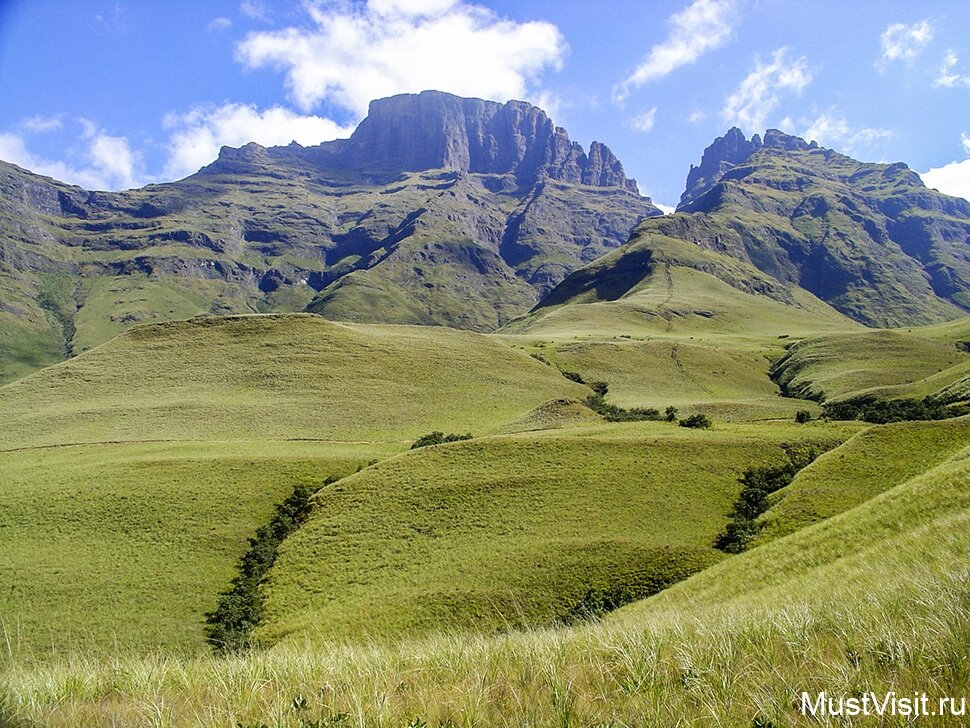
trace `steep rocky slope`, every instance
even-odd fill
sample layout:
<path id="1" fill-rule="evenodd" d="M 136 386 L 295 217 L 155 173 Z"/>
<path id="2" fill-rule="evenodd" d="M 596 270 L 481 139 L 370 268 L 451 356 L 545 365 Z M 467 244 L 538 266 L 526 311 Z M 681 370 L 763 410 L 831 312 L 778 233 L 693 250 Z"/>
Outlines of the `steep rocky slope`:
<path id="1" fill-rule="evenodd" d="M 955 318 L 970 312 L 970 203 L 929 190 L 905 164 L 867 164 L 775 130 L 748 140 L 735 128 L 705 150 L 700 166 L 691 169 L 677 214 L 641 222 L 628 244 L 597 264 L 574 272 L 543 301 L 543 306 L 588 299 L 592 290 L 599 299 L 625 295 L 653 273 L 658 264 L 691 268 L 716 276 L 738 289 L 793 304 L 795 289 L 801 288 L 857 321 L 873 327 L 924 324 Z"/>
<path id="2" fill-rule="evenodd" d="M 485 331 L 524 311 L 573 270 L 625 242 L 638 221 L 661 212 L 642 196 L 608 147 L 594 141 L 588 153 L 536 107 L 523 102 L 498 103 L 428 92 L 378 100 L 350 139 L 309 146 L 223 148 L 218 159 L 186 180 L 118 193 L 90 192 L 0 162 L 0 382 L 97 344 L 139 322 L 189 317 L 196 314 L 308 310 L 343 320 L 437 324 Z"/>

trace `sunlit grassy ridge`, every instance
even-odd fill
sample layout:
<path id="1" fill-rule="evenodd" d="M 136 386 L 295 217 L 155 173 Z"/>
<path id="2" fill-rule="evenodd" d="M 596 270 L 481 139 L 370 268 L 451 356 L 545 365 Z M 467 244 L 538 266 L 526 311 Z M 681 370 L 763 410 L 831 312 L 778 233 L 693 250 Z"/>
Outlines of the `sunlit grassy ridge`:
<path id="1" fill-rule="evenodd" d="M 413 439 L 433 429 L 482 433 L 521 416 L 548 399 L 561 396 L 585 397 L 590 391 L 563 378 L 558 372 L 483 336 L 444 328 L 335 324 L 311 315 L 271 315 L 227 318 L 207 318 L 141 327 L 92 351 L 0 389 L 0 409 L 7 427 L 0 434 L 0 448 L 91 442 L 170 439 Z"/>
<path id="2" fill-rule="evenodd" d="M 970 445 L 970 418 L 963 418 L 933 422 L 915 422 L 899 423 L 871 429 L 859 433 L 838 449 L 825 454 L 798 474 L 792 484 L 772 495 L 773 506 L 759 519 L 764 529 L 755 542 L 763 542 L 794 532 L 804 527 L 846 511 L 948 460 L 957 453 Z"/>
<path id="3" fill-rule="evenodd" d="M 547 305 L 506 325 L 501 332 L 531 335 L 550 339 L 596 335 L 674 335 L 706 340 L 727 337 L 755 340 L 761 342 L 783 336 L 801 336 L 830 331 L 850 331 L 862 328 L 806 292 L 794 289 L 789 303 L 742 291 L 705 272 L 681 265 L 674 257 L 668 267 L 662 260 L 648 266 L 645 261 L 636 261 L 635 278 L 630 281 L 630 288 L 600 297 L 579 293 L 557 305 Z M 598 263 L 619 255 L 619 251 L 603 257 Z M 698 254 L 715 255 L 698 249 Z M 755 275 L 753 269 L 741 273 Z"/>
<path id="4" fill-rule="evenodd" d="M 256 636 L 269 641 L 310 631 L 331 637 L 402 636 L 459 628 L 486 632 L 509 626 L 545 624 L 568 617 L 589 592 L 639 586 L 666 572 L 679 579 L 722 556 L 710 547 L 740 489 L 738 478 L 746 466 L 784 460 L 781 444 L 798 440 L 829 448 L 845 436 L 838 429 L 785 427 L 690 430 L 667 423 L 644 423 L 490 438 L 412 451 L 374 466 L 318 493 L 310 520 L 284 544 L 267 586 L 266 620 Z"/>
<path id="5" fill-rule="evenodd" d="M 185 661 L 139 656 L 61 659 L 48 666 L 13 666 L 4 671 L 11 713 L 53 726 L 101 724 L 234 727 L 264 723 L 296 728 L 303 718 L 328 722 L 344 713 L 352 724 L 403 727 L 415 720 L 464 726 L 688 726 L 696 728 L 772 725 L 788 728 L 820 724 L 798 712 L 800 691 L 850 695 L 862 690 L 961 697 L 970 681 L 970 538 L 970 495 L 965 486 L 970 474 L 970 457 L 965 449 L 939 465 L 834 518 L 722 562 L 651 599 L 619 611 L 603 623 L 580 628 L 518 632 L 492 637 L 454 633 L 395 644 L 306 643 L 291 639 L 271 650 L 224 660 L 207 658 Z M 960 725 L 959 719 L 921 718 L 919 724 L 939 728 Z M 861 451 L 844 446 L 847 458 L 865 457 Z"/>
<path id="6" fill-rule="evenodd" d="M 0 454 L 0 603 L 3 624 L 15 654 L 37 655 L 85 646 L 156 648 L 179 652 L 202 649 L 202 614 L 215 606 L 216 594 L 227 584 L 248 537 L 267 519 L 273 508 L 297 483 L 319 486 L 328 475 L 344 475 L 394 450 L 387 446 L 300 442 L 242 441 L 121 444 L 33 449 Z"/>
<path id="7" fill-rule="evenodd" d="M 952 341 L 938 341 L 923 335 L 921 329 L 876 331 L 816 337 L 794 344 L 775 368 L 774 378 L 794 396 L 833 400 L 864 396 L 919 398 L 940 393 L 943 389 L 965 386 L 970 375 L 970 355 L 957 349 Z"/>

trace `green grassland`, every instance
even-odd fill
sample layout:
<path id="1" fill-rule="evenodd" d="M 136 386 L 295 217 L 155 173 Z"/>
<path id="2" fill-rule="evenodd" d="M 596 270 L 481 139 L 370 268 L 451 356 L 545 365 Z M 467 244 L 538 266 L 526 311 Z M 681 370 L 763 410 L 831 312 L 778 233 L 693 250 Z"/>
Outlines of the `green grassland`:
<path id="1" fill-rule="evenodd" d="M 423 639 L 386 643 L 339 642 L 310 645 L 294 637 L 271 649 L 225 659 L 201 658 L 186 660 L 131 654 L 105 659 L 79 655 L 39 665 L 14 664 L 5 671 L 9 713 L 53 726 L 113 724 L 169 726 L 306 725 L 307 721 L 402 727 L 421 724 L 475 726 L 687 726 L 695 728 L 767 725 L 798 728 L 821 724 L 797 711 L 800 692 L 825 690 L 834 696 L 895 690 L 900 696 L 921 690 L 936 696 L 964 696 L 970 671 L 970 594 L 967 589 L 970 453 L 966 448 L 835 517 L 720 562 L 650 599 L 624 608 L 597 624 L 486 635 L 448 632 Z M 868 456 L 851 441 L 828 455 L 854 460 Z M 920 719 L 921 725 L 943 728 L 961 723 L 941 717 Z M 899 427 L 872 428 L 895 437 Z"/>
<path id="2" fill-rule="evenodd" d="M 919 398 L 937 394 L 949 387 L 960 386 L 970 374 L 970 355 L 957 349 L 952 342 L 936 340 L 923 335 L 921 329 L 888 330 L 815 337 L 794 344 L 774 368 L 773 377 L 792 395 L 821 400 L 836 400 L 875 395 L 881 398 Z"/>
<path id="3" fill-rule="evenodd" d="M 397 449 L 387 445 L 308 442 L 186 442 L 142 443 L 56 447 L 0 453 L 0 606 L 9 649 L 25 658 L 82 646 L 104 652 L 114 647 L 196 653 L 203 647 L 202 614 L 215 607 L 215 595 L 227 584 L 248 537 L 267 519 L 273 507 L 299 483 L 319 485 L 328 475 L 344 475 Z"/>
<path id="4" fill-rule="evenodd" d="M 489 632 L 506 627 L 551 623 L 566 618 L 590 590 L 635 587 L 669 571 L 681 578 L 722 556 L 710 547 L 740 489 L 738 478 L 745 467 L 783 459 L 783 442 L 806 442 L 829 448 L 845 436 L 834 428 L 728 428 L 709 431 L 688 430 L 669 423 L 639 423 L 623 427 L 604 426 L 482 439 L 413 451 L 378 464 L 318 493 L 312 518 L 286 543 L 267 584 L 267 618 L 258 635 L 270 643 L 289 633 L 300 639 L 310 631 L 341 638 L 427 633 L 451 628 Z"/>
<path id="5" fill-rule="evenodd" d="M 442 328 L 335 324 L 313 315 L 271 315 L 204 319 L 144 326 L 93 350 L 0 389 L 0 408 L 7 426 L 0 435 L 0 449 L 80 443 L 153 440 L 302 439 L 410 441 L 431 430 L 487 432 L 521 416 L 547 400 L 564 396 L 584 398 L 590 390 L 565 379 L 557 371 L 482 335 Z"/>
<path id="6" fill-rule="evenodd" d="M 838 449 L 825 454 L 796 475 L 794 482 L 772 495 L 773 506 L 759 519 L 763 529 L 756 542 L 765 542 L 785 535 L 848 510 L 946 461 L 956 453 L 970 446 L 970 419 L 965 417 L 934 422 L 904 422 L 866 430 L 856 435 Z"/>
<path id="7" fill-rule="evenodd" d="M 509 345 L 523 348 L 566 371 L 578 372 L 586 381 L 606 381 L 610 386 L 607 401 L 625 407 L 678 407 L 682 414 L 701 412 L 722 420 L 760 420 L 793 417 L 796 410 L 818 411 L 815 403 L 784 397 L 770 376 L 772 363 L 784 355 L 786 345 L 799 338 L 825 332 L 861 330 L 859 326 L 797 288 L 787 292 L 794 298 L 788 303 L 739 290 L 708 273 L 685 266 L 655 263 L 636 269 L 637 283 L 616 299 L 596 300 L 603 292 L 580 292 L 566 303 L 540 309 L 503 327 L 498 336 Z M 700 256 L 723 258 L 701 250 Z"/>

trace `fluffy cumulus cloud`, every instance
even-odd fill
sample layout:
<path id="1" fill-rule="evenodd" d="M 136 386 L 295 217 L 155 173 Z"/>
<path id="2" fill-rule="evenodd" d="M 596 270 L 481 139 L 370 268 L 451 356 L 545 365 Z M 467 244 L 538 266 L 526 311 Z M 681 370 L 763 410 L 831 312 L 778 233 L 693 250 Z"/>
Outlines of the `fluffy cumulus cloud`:
<path id="1" fill-rule="evenodd" d="M 631 121 L 632 128 L 638 131 L 646 133 L 651 131 L 654 126 L 657 109 L 656 106 L 645 113 L 634 117 Z"/>
<path id="2" fill-rule="evenodd" d="M 891 138 L 894 134 L 891 130 L 872 127 L 858 127 L 850 124 L 846 117 L 834 109 L 829 109 L 814 118 L 796 125 L 789 120 L 784 121 L 783 126 L 789 128 L 801 126 L 803 130 L 795 132 L 807 140 L 813 140 L 824 146 L 852 155 L 870 148 L 878 142 Z"/>
<path id="3" fill-rule="evenodd" d="M 961 197 L 970 201 L 970 158 L 960 161 L 955 161 L 938 168 L 933 168 L 921 174 L 922 179 L 926 185 L 946 194 Z M 961 133 L 961 141 L 964 152 L 970 156 L 970 137 L 965 133 Z"/>
<path id="4" fill-rule="evenodd" d="M 46 175 L 65 182 L 96 190 L 116 190 L 136 187 L 145 181 L 144 165 L 141 155 L 130 147 L 128 140 L 124 137 L 110 135 L 88 120 L 78 119 L 81 131 L 77 150 L 70 162 L 48 160 L 31 152 L 24 137 L 14 132 L 0 133 L 0 158 L 42 175 Z"/>
<path id="5" fill-rule="evenodd" d="M 945 55 L 934 84 L 939 87 L 950 88 L 961 87 L 970 87 L 970 76 L 964 75 L 956 71 L 959 63 L 959 57 L 954 51 L 948 50 Z"/>
<path id="6" fill-rule="evenodd" d="M 547 22 L 516 22 L 501 18 L 486 8 L 453 0 L 371 0 L 363 5 L 318 0 L 306 4 L 311 26 L 252 33 L 237 46 L 237 58 L 251 69 L 271 67 L 285 71 L 288 93 L 297 106 L 307 112 L 322 102 L 333 103 L 363 117 L 371 100 L 399 93 L 436 89 L 463 95 L 505 100 L 512 98 L 535 99 L 541 92 L 537 82 L 547 68 L 559 69 L 568 47 L 557 27 Z"/>
<path id="7" fill-rule="evenodd" d="M 898 61 L 908 64 L 912 63 L 923 51 L 926 46 L 933 38 L 933 28 L 927 19 L 910 25 L 896 23 L 889 25 L 881 35 L 882 56 L 879 61 L 879 65 L 884 67 L 891 63 Z"/>
<path id="8" fill-rule="evenodd" d="M 764 129 L 767 117 L 780 105 L 782 96 L 786 94 L 799 94 L 812 82 L 813 74 L 804 57 L 789 60 L 788 55 L 789 49 L 782 47 L 772 53 L 770 61 L 764 62 L 760 59 L 756 59 L 755 68 L 726 100 L 722 115 L 726 122 L 741 127 L 750 132 L 759 132 Z"/>
<path id="9" fill-rule="evenodd" d="M 622 102 L 629 96 L 631 90 L 666 76 L 682 66 L 696 62 L 703 54 L 724 44 L 730 39 L 739 17 L 733 0 L 697 0 L 669 18 L 670 31 L 662 42 L 653 46 L 648 54 L 629 77 L 615 87 L 613 95 L 615 101 Z"/>
<path id="10" fill-rule="evenodd" d="M 279 106 L 260 111 L 254 106 L 242 104 L 227 104 L 217 107 L 200 107 L 183 114 L 168 114 L 163 125 L 170 130 L 168 159 L 164 177 L 174 179 L 193 173 L 216 158 L 222 145 L 240 146 L 249 142 L 255 142 L 264 146 L 284 145 L 294 141 L 304 145 L 312 145 L 338 138 L 349 136 L 353 129 L 340 126 L 331 120 L 311 115 L 305 116 Z"/>

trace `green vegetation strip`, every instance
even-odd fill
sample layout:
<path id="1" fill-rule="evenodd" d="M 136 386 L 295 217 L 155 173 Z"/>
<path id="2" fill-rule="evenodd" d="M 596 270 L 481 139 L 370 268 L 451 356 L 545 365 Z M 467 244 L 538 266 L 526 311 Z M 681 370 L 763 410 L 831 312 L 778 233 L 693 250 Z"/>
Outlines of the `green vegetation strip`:
<path id="1" fill-rule="evenodd" d="M 218 605 L 215 610 L 206 614 L 205 636 L 207 640 L 217 653 L 231 652 L 251 646 L 250 635 L 261 619 L 264 601 L 260 586 L 266 574 L 275 562 L 280 544 L 307 519 L 312 507 L 310 500 L 317 489 L 304 485 L 297 485 L 286 499 L 276 506 L 274 514 L 269 524 L 261 526 L 249 541 L 249 548 L 240 560 L 238 574 L 227 589 L 220 594 Z M 323 488 L 339 479 L 330 475 L 323 483 Z"/>

